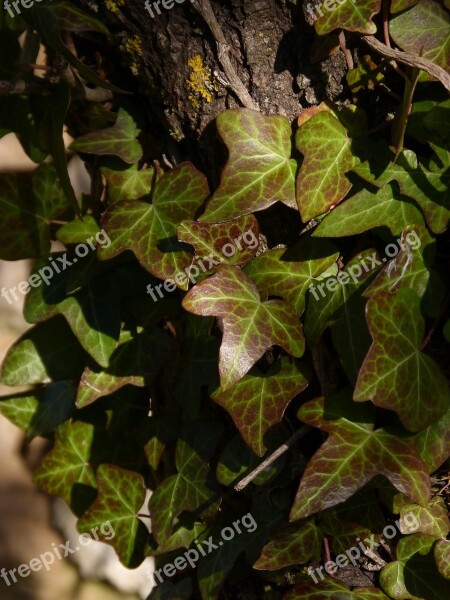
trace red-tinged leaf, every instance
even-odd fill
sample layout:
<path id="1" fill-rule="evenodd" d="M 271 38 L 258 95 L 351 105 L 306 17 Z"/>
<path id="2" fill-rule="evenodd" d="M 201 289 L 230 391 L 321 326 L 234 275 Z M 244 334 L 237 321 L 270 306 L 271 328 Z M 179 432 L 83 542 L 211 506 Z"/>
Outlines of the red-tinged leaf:
<path id="1" fill-rule="evenodd" d="M 307 293 L 309 287 L 319 276 L 332 267 L 340 256 L 334 245 L 324 242 L 318 244 L 313 238 L 301 239 L 292 247 L 288 249 L 272 249 L 255 258 L 245 269 L 246 274 L 252 279 L 260 291 L 266 293 L 270 296 L 280 296 L 291 304 L 299 316 L 304 312 Z"/>
<path id="2" fill-rule="evenodd" d="M 350 401 L 345 394 L 342 393 L 325 402 L 322 397 L 308 402 L 300 408 L 298 415 L 301 420 L 330 434 L 328 438 L 310 460 L 304 473 L 290 515 L 290 520 L 296 520 L 341 503 L 351 496 L 378 474 L 384 475 L 396 488 L 418 504 L 426 505 L 430 497 L 430 483 L 426 466 L 417 452 L 413 437 L 400 437 L 382 428 L 374 430 L 373 420 L 374 414 L 371 405 L 358 405 Z"/>
<path id="3" fill-rule="evenodd" d="M 250 214 L 238 218 L 234 220 L 218 223 L 205 223 L 198 221 L 184 221 L 177 228 L 178 241 L 190 244 L 195 248 L 196 256 L 202 259 L 208 270 L 218 263 L 232 264 L 237 266 L 246 264 L 256 255 L 259 245 L 259 227 L 256 218 Z"/>
<path id="4" fill-rule="evenodd" d="M 229 220 L 247 214 L 265 209 L 279 201 L 292 208 L 296 208 L 295 195 L 295 183 L 296 161 L 291 158 L 291 128 L 287 119 L 279 115 L 268 116 L 249 109 L 232 109 L 221 113 L 217 118 L 217 128 L 229 151 L 229 159 L 223 171 L 220 185 L 209 202 L 201 220 L 211 222 Z"/>
<path id="5" fill-rule="evenodd" d="M 411 518 L 415 519 L 416 525 L 414 532 L 430 535 L 436 538 L 445 538 L 448 534 L 450 530 L 450 524 L 444 499 L 440 496 L 436 496 L 431 499 L 428 505 L 424 507 L 414 504 L 404 504 L 401 509 L 400 514 L 400 523 L 399 528 L 402 533 L 407 534 L 411 532 L 407 521 Z M 406 515 L 408 515 L 408 519 L 403 523 Z"/>
<path id="6" fill-rule="evenodd" d="M 184 308 L 192 313 L 205 316 L 216 316 L 222 318 L 224 331 L 219 358 L 219 368 L 222 391 L 226 391 L 242 378 L 270 347 L 277 344 L 294 357 L 301 357 L 304 351 L 304 338 L 300 322 L 293 308 L 282 300 L 270 300 L 262 303 L 255 284 L 238 268 L 225 265 L 213 276 L 195 286 L 186 296 L 183 301 Z"/>
<path id="7" fill-rule="evenodd" d="M 353 186 L 344 174 L 353 168 L 359 161 L 351 152 L 351 141 L 345 129 L 334 115 L 327 111 L 320 111 L 304 123 L 296 133 L 296 145 L 299 151 L 305 156 L 297 178 L 297 201 L 302 219 L 305 222 L 328 211 L 342 200 Z"/>
<path id="8" fill-rule="evenodd" d="M 111 239 L 111 245 L 100 249 L 99 254 L 100 259 L 109 259 L 128 249 L 133 251 L 141 265 L 151 273 L 161 279 L 171 278 L 188 268 L 192 262 L 192 254 L 188 252 L 185 245 L 178 242 L 176 236 L 176 228 L 179 222 L 186 219 L 192 219 L 209 194 L 206 178 L 190 163 L 182 163 L 156 181 L 151 204 L 140 201 L 130 201 L 118 202 L 105 212 L 103 225 Z M 188 282 L 185 276 L 184 286 L 180 284 L 181 289 L 187 289 Z"/>
<path id="9" fill-rule="evenodd" d="M 125 470 L 113 465 L 104 464 L 99 467 L 97 473 L 98 495 L 96 500 L 77 522 L 77 528 L 80 532 L 89 534 L 96 526 L 100 540 L 114 547 L 122 563 L 127 567 L 132 568 L 138 566 L 144 559 L 144 547 L 146 538 L 148 534 L 146 527 L 138 517 L 138 513 L 144 502 L 146 494 L 146 490 L 142 476 L 135 472 Z M 104 524 L 110 524 L 105 535 L 104 530 Z M 110 528 L 114 534 L 111 538 Z"/>
<path id="10" fill-rule="evenodd" d="M 272 539 L 263 549 L 259 558 L 253 566 L 253 569 L 273 571 L 292 565 L 298 565 L 307 562 L 313 558 L 317 559 L 320 555 L 321 537 L 320 531 L 311 520 L 299 525 L 290 525 L 274 535 Z"/>
<path id="11" fill-rule="evenodd" d="M 390 600 L 381 590 L 373 588 L 354 588 L 351 592 L 345 584 L 338 580 L 327 577 L 322 579 L 316 574 L 313 578 L 306 575 L 299 575 L 297 579 L 300 581 L 296 586 L 283 597 L 283 600 L 324 600 L 328 599 L 333 600 Z"/>
<path id="12" fill-rule="evenodd" d="M 314 24 L 318 34 L 324 35 L 338 28 L 358 32 L 365 34 L 374 34 L 376 31 L 376 27 L 371 18 L 380 11 L 381 0 L 339 0 L 336 2 L 328 2 L 319 5 L 320 10 L 316 9 L 318 17 Z M 314 10 L 314 4 L 310 5 Z"/>
<path id="13" fill-rule="evenodd" d="M 396 293 L 381 292 L 370 298 L 366 307 L 367 321 L 373 342 L 361 368 L 354 393 L 354 400 L 361 402 L 370 400 L 377 406 L 395 411 L 406 428 L 415 432 L 420 431 L 443 416 L 450 406 L 450 390 L 444 375 L 434 360 L 422 352 L 420 348 L 425 332 L 425 324 L 420 312 L 420 298 L 413 290 L 406 288 L 399 288 Z"/>
<path id="14" fill-rule="evenodd" d="M 294 397 L 306 388 L 308 384 L 309 374 L 305 367 L 300 368 L 286 356 L 276 362 L 267 373 L 263 375 L 255 370 L 247 375 L 230 389 L 224 392 L 219 390 L 213 394 L 213 400 L 228 412 L 248 446 L 259 456 L 263 456 L 267 448 L 264 443 L 264 436 L 270 427 L 280 422 L 287 406 Z"/>

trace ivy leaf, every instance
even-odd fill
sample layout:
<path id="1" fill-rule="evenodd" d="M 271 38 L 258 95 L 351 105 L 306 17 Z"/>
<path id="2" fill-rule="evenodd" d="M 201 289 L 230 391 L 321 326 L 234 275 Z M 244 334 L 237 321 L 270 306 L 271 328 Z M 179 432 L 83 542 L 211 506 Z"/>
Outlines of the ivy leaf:
<path id="1" fill-rule="evenodd" d="M 320 531 L 311 520 L 304 523 L 292 525 L 284 528 L 274 536 L 270 542 L 264 547 L 259 558 L 253 566 L 253 569 L 274 571 L 285 567 L 309 562 L 313 557 L 316 561 L 320 556 L 321 537 Z"/>
<path id="2" fill-rule="evenodd" d="M 444 538 L 448 535 L 450 528 L 450 524 L 444 499 L 436 495 L 425 508 L 416 504 L 404 504 L 400 511 L 400 524 L 399 528 L 402 533 L 410 533 L 409 529 L 402 524 L 402 519 L 409 514 L 413 516 L 419 525 L 415 528 L 415 532 L 430 535 L 436 538 Z"/>
<path id="3" fill-rule="evenodd" d="M 254 282 L 260 291 L 270 296 L 280 296 L 291 304 L 295 309 L 297 314 L 301 315 L 304 311 L 308 287 L 318 277 L 333 266 L 337 261 L 339 254 L 333 245 L 326 242 L 316 243 L 318 241 L 307 237 L 306 241 L 302 239 L 287 250 L 282 248 L 269 250 L 254 259 L 245 267 L 245 272 Z"/>
<path id="4" fill-rule="evenodd" d="M 304 339 L 300 323 L 292 307 L 283 301 L 273 299 L 262 303 L 256 285 L 241 271 L 235 267 L 226 265 L 221 267 L 215 275 L 200 283 L 190 290 L 183 300 L 183 307 L 190 312 L 200 315 L 222 317 L 224 331 L 219 358 L 219 368 L 222 391 L 227 390 L 244 376 L 272 345 L 276 344 L 295 357 L 300 357 L 304 351 Z"/>
<path id="5" fill-rule="evenodd" d="M 298 414 L 299 419 L 330 434 L 328 438 L 310 460 L 304 473 L 290 515 L 290 520 L 300 519 L 343 502 L 378 474 L 383 474 L 400 491 L 419 504 L 426 505 L 430 497 L 430 483 L 426 467 L 416 450 L 413 437 L 401 438 L 382 428 L 374 430 L 374 410 L 369 404 L 357 405 L 349 400 L 345 392 L 325 402 L 322 397 L 308 402 L 301 407 Z"/>
<path id="6" fill-rule="evenodd" d="M 409 10 L 398 15 L 391 19 L 389 25 L 390 33 L 395 43 L 405 51 L 426 58 L 441 67 L 448 72 L 450 68 L 450 18 L 448 13 L 436 0 L 421 0 Z"/>
<path id="7" fill-rule="evenodd" d="M 117 203 L 106 211 L 102 222 L 112 241 L 110 245 L 99 250 L 99 256 L 102 260 L 111 258 L 126 250 L 132 250 L 141 265 L 151 273 L 161 279 L 172 278 L 190 266 L 193 258 L 185 246 L 176 240 L 176 228 L 180 221 L 191 219 L 209 194 L 206 178 L 190 163 L 183 163 L 161 177 L 155 184 L 152 204 L 140 201 L 128 201 Z M 181 289 L 188 289 L 188 280 L 183 284 L 178 284 Z"/>
<path id="8" fill-rule="evenodd" d="M 59 29 L 76 32 L 95 31 L 109 35 L 109 31 L 101 21 L 93 17 L 77 7 L 68 2 L 63 2 L 58 5 L 53 7 L 47 7 L 51 12 L 55 14 L 58 24 Z"/>
<path id="9" fill-rule="evenodd" d="M 415 200 L 420 207 L 431 230 L 435 233 L 441 233 L 446 229 L 450 216 L 450 195 L 448 191 L 450 181 L 448 175 L 444 173 L 429 171 L 419 164 L 415 153 L 409 150 L 404 150 L 394 163 L 386 161 L 374 164 L 369 160 L 353 168 L 359 176 L 378 187 L 382 187 L 387 183 L 395 179 L 398 183 L 402 194 Z"/>
<path id="10" fill-rule="evenodd" d="M 98 495 L 95 501 L 77 522 L 77 528 L 80 533 L 90 533 L 94 527 L 100 528 L 99 536 L 100 540 L 114 547 L 123 565 L 129 568 L 138 566 L 144 558 L 143 550 L 148 533 L 147 529 L 137 515 L 145 500 L 146 490 L 142 476 L 136 472 L 128 471 L 113 465 L 103 464 L 98 469 L 96 474 L 98 489 Z M 101 534 L 101 525 L 109 523 L 115 535 L 109 540 Z"/>
<path id="11" fill-rule="evenodd" d="M 390 600 L 381 590 L 373 588 L 354 588 L 351 592 L 345 584 L 338 580 L 327 577 L 317 583 L 310 577 L 300 574 L 298 577 L 299 583 L 290 591 L 284 596 L 283 600 L 324 600 L 328 599 L 333 600 Z"/>
<path id="12" fill-rule="evenodd" d="M 380 585 L 388 593 L 390 597 L 399 600 L 444 600 L 448 597 L 449 583 L 437 570 L 432 548 L 435 541 L 434 537 L 423 534 L 416 534 L 400 539 L 397 545 L 396 552 L 397 560 L 386 565 L 380 573 Z"/>
<path id="13" fill-rule="evenodd" d="M 281 421 L 288 405 L 293 398 L 307 387 L 310 375 L 305 367 L 301 368 L 287 357 L 275 362 L 265 375 L 255 370 L 247 375 L 227 391 L 218 390 L 212 395 L 212 399 L 229 413 L 241 435 L 250 448 L 259 456 L 263 456 L 267 449 L 264 442 L 264 437 L 269 428 Z"/>
<path id="14" fill-rule="evenodd" d="M 44 458 L 35 473 L 34 480 L 44 491 L 51 495 L 64 498 L 68 505 L 78 514 L 84 511 L 93 499 L 94 491 L 97 486 L 90 459 L 94 435 L 94 429 L 93 425 L 79 421 L 63 423 L 56 431 L 56 440 L 53 448 Z"/>
<path id="15" fill-rule="evenodd" d="M 75 380 L 79 378 L 85 366 L 88 356 L 82 349 L 64 320 L 60 316 L 32 328 L 23 334 L 8 351 L 1 368 L 1 381 L 4 385 L 13 386 L 46 383 L 53 381 Z"/>
<path id="16" fill-rule="evenodd" d="M 161 330 L 155 328 L 150 332 L 143 332 L 134 337 L 127 331 L 123 331 L 120 337 L 119 344 L 111 356 L 109 367 L 105 370 L 86 368 L 81 377 L 80 383 L 77 394 L 77 408 L 83 408 L 101 397 L 109 395 L 126 385 L 131 385 L 142 387 L 152 382 L 167 355 L 170 345 L 170 338 Z"/>
<path id="17" fill-rule="evenodd" d="M 296 208 L 295 195 L 295 183 L 296 161 L 291 158 L 291 128 L 287 119 L 279 115 L 268 116 L 249 109 L 233 109 L 222 112 L 217 118 L 217 128 L 229 151 L 229 159 L 222 173 L 221 183 L 208 204 L 202 217 L 202 221 L 213 222 L 226 221 L 247 214 L 265 209 L 279 201 L 292 208 Z"/>
<path id="18" fill-rule="evenodd" d="M 424 225 L 423 217 L 413 204 L 404 199 L 399 199 L 398 195 L 390 185 L 386 185 L 375 193 L 368 189 L 363 189 L 328 214 L 319 225 L 312 235 L 316 237 L 341 237 L 358 234 L 371 229 L 384 226 L 388 227 L 393 235 L 398 235 L 406 226 L 417 225 Z"/>
<path id="19" fill-rule="evenodd" d="M 419 453 L 426 464 L 430 473 L 435 471 L 447 460 L 450 455 L 450 440 L 448 434 L 450 430 L 450 408 L 441 418 L 421 431 L 415 436 L 415 440 Z"/>
<path id="20" fill-rule="evenodd" d="M 218 442 L 221 432 L 221 427 L 214 423 L 191 422 L 185 424 L 176 448 L 175 463 L 178 472 L 164 480 L 156 489 L 150 498 L 149 507 L 152 519 L 152 533 L 158 544 L 164 543 L 170 535 L 173 527 L 174 519 L 184 511 L 194 512 L 198 510 L 204 514 L 214 514 L 218 507 L 216 495 L 218 491 L 208 464 Z"/>
<path id="21" fill-rule="evenodd" d="M 69 222 L 60 227 L 56 233 L 56 239 L 65 244 L 73 244 L 84 243 L 88 238 L 93 237 L 101 230 L 93 216 L 86 215 L 81 219 L 77 219 Z"/>
<path id="22" fill-rule="evenodd" d="M 306 315 L 305 332 L 306 338 L 310 346 L 314 346 L 325 329 L 343 318 L 349 320 L 345 313 L 352 309 L 346 307 L 349 303 L 353 303 L 352 299 L 355 294 L 360 298 L 360 289 L 365 285 L 371 269 L 376 269 L 374 262 L 377 258 L 376 252 L 369 249 L 353 257 L 338 274 L 325 272 L 321 275 L 320 280 L 309 286 L 310 295 L 309 295 Z M 361 331 L 352 331 L 352 338 L 359 335 Z M 329 284 L 327 275 L 331 276 Z M 356 305 L 361 301 L 356 300 Z"/>
<path id="23" fill-rule="evenodd" d="M 49 433 L 71 416 L 75 407 L 75 387 L 72 382 L 57 382 L 38 389 L 32 394 L 28 393 L 16 394 L 0 398 L 0 413 L 26 432 L 28 441 L 41 434 Z"/>
<path id="24" fill-rule="evenodd" d="M 326 212 L 339 203 L 347 194 L 353 185 L 344 174 L 353 168 L 359 161 L 353 154 L 351 150 L 351 142 L 345 129 L 334 115 L 327 111 L 320 111 L 304 123 L 297 131 L 295 140 L 297 149 L 305 156 L 297 178 L 297 202 L 303 222 L 307 222 L 311 219 Z"/>
<path id="25" fill-rule="evenodd" d="M 328 2 L 325 5 L 326 11 L 317 10 L 318 16 L 314 23 L 316 31 L 320 35 L 324 35 L 338 28 L 365 34 L 374 34 L 376 31 L 376 27 L 372 20 L 373 15 L 377 14 L 380 10 L 381 0 L 362 0 L 356 3 L 356 0 L 345 0 L 347 1 L 335 3 L 329 8 Z"/>
<path id="26" fill-rule="evenodd" d="M 70 149 L 77 152 L 88 153 L 99 155 L 113 155 L 118 156 L 125 162 L 131 164 L 136 163 L 142 156 L 142 148 L 137 140 L 140 130 L 138 129 L 132 116 L 121 107 L 118 112 L 116 122 L 112 127 L 105 129 L 91 132 L 79 137 L 70 145 Z"/>
<path id="27" fill-rule="evenodd" d="M 0 174 L 0 209 L 2 216 L 0 224 L 0 231 L 2 242 L 0 253 L 0 258 L 6 260 L 17 260 L 27 258 L 34 258 L 47 254 L 50 249 L 50 220 L 55 219 L 66 211 L 69 206 L 56 176 L 54 168 L 50 165 L 40 165 L 30 176 L 22 175 Z"/>
<path id="28" fill-rule="evenodd" d="M 450 408 L 450 392 L 446 379 L 437 364 L 420 350 L 425 331 L 425 323 L 420 311 L 420 299 L 414 291 L 406 288 L 401 288 L 394 294 L 382 292 L 368 300 L 367 311 L 367 321 L 373 342 L 361 368 L 354 393 L 354 400 L 358 402 L 370 400 L 376 405 L 397 412 L 402 423 L 408 430 L 417 432 L 438 420 Z M 431 404 L 428 400 L 430 396 L 434 399 Z"/>
<path id="29" fill-rule="evenodd" d="M 179 241 L 191 244 L 195 249 L 196 256 L 205 259 L 210 257 L 221 263 L 239 266 L 247 263 L 256 255 L 259 245 L 259 225 L 254 215 L 249 214 L 230 221 L 219 223 L 205 223 L 198 221 L 184 221 L 176 228 Z"/>
<path id="30" fill-rule="evenodd" d="M 101 171 L 107 181 L 108 199 L 110 204 L 123 200 L 136 200 L 148 194 L 149 194 L 155 175 L 155 171 L 152 167 L 144 170 L 138 170 L 137 162 L 130 167 L 120 169 L 103 166 Z"/>
<path id="31" fill-rule="evenodd" d="M 189 579 L 184 579 L 175 584 L 169 581 L 166 581 L 161 584 L 154 587 L 151 592 L 150 596 L 148 596 L 147 600 L 190 600 L 192 597 L 192 581 Z"/>
<path id="32" fill-rule="evenodd" d="M 450 541 L 444 539 L 440 539 L 436 544 L 434 548 L 434 553 L 437 567 L 439 571 L 447 580 L 450 579 Z"/>
<path id="33" fill-rule="evenodd" d="M 24 315 L 28 322 L 39 322 L 60 314 L 64 316 L 81 345 L 101 366 L 108 367 L 109 359 L 116 346 L 120 331 L 121 316 L 120 309 L 120 298 L 114 291 L 114 284 L 111 277 L 104 275 L 87 284 L 75 294 L 67 295 L 64 289 L 67 271 L 55 272 L 54 267 L 59 257 L 55 254 L 45 264 L 52 274 L 49 278 L 49 285 L 41 280 L 38 287 L 32 288 L 26 299 L 24 310 Z M 44 266 L 39 263 L 34 270 L 35 276 L 40 272 L 39 268 Z M 56 261 L 51 264 L 50 260 Z"/>

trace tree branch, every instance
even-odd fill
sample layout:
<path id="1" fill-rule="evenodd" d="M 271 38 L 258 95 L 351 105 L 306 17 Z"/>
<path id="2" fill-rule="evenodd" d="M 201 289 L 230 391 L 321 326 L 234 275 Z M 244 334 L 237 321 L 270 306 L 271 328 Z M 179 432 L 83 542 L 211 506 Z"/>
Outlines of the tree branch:
<path id="1" fill-rule="evenodd" d="M 428 59 L 410 54 L 402 51 L 390 48 L 375 38 L 374 36 L 368 35 L 361 38 L 374 50 L 383 56 L 396 61 L 401 62 L 409 66 L 421 69 L 439 80 L 450 93 L 450 75 L 443 69 Z"/>
<path id="2" fill-rule="evenodd" d="M 274 462 L 309 431 L 311 427 L 303 426 L 298 430 L 281 446 L 276 450 L 255 469 L 234 486 L 234 490 L 240 492 L 255 478 L 263 471 Z"/>

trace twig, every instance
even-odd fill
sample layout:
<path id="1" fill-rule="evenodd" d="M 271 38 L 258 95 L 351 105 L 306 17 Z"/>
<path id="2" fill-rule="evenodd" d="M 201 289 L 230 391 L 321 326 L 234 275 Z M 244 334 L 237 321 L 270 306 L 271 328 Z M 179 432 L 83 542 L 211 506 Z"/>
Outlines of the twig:
<path id="1" fill-rule="evenodd" d="M 238 98 L 244 107 L 259 111 L 259 109 L 237 74 L 231 62 L 229 55 L 230 47 L 227 42 L 213 11 L 209 0 L 198 0 L 192 5 L 195 9 L 202 17 L 208 26 L 217 44 L 218 57 L 228 81 L 229 86 Z"/>
<path id="2" fill-rule="evenodd" d="M 390 48 L 375 38 L 374 36 L 366 35 L 361 38 L 374 50 L 380 54 L 392 60 L 395 60 L 409 66 L 419 68 L 431 75 L 440 81 L 450 93 L 450 75 L 443 69 L 429 60 L 425 58 L 417 56 L 398 50 Z"/>
<path id="3" fill-rule="evenodd" d="M 349 70 L 353 69 L 354 67 L 354 63 L 352 55 L 346 44 L 346 39 L 345 34 L 343 30 L 341 30 L 339 34 L 339 41 L 340 47 L 344 54 L 347 64 Z"/>
<path id="4" fill-rule="evenodd" d="M 273 463 L 292 446 L 308 432 L 310 428 L 307 426 L 303 426 L 298 430 L 282 445 L 250 473 L 234 486 L 234 490 L 239 492 L 249 485 L 253 479 Z"/>
<path id="5" fill-rule="evenodd" d="M 324 547 L 324 551 L 325 555 L 326 563 L 331 561 L 331 555 L 329 546 L 329 542 L 327 537 L 324 537 L 323 539 Z M 335 576 L 331 573 L 328 574 L 333 578 Z"/>

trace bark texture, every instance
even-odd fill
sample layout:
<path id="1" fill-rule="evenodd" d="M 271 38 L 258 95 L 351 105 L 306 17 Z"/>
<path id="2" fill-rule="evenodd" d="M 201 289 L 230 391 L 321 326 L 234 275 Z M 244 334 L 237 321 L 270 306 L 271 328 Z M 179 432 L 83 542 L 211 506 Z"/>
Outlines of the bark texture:
<path id="1" fill-rule="evenodd" d="M 228 58 L 234 71 L 257 109 L 264 113 L 281 114 L 293 121 L 304 108 L 324 100 L 339 100 L 342 95 L 346 65 L 344 55 L 339 51 L 320 62 L 311 65 L 310 54 L 314 38 L 314 29 L 305 22 L 302 5 L 289 0 L 187 0 L 182 4 L 175 4 L 171 10 L 160 9 L 161 13 L 153 18 L 144 5 L 144 0 L 121 1 L 112 15 L 107 3 L 96 5 L 97 17 L 118 21 L 117 41 L 122 51 L 124 61 L 132 62 L 151 118 L 160 126 L 164 124 L 156 137 L 163 150 L 177 158 L 189 148 L 188 154 L 204 154 L 205 144 L 210 144 L 212 135 L 208 126 L 222 110 L 243 105 L 242 99 L 235 92 L 224 67 L 223 52 Z M 218 44 L 217 32 L 213 33 L 204 17 L 205 3 L 210 9 L 227 44 Z M 134 54 L 127 50 L 137 38 L 142 49 Z M 93 7 L 92 2 L 84 2 L 88 6 Z"/>

